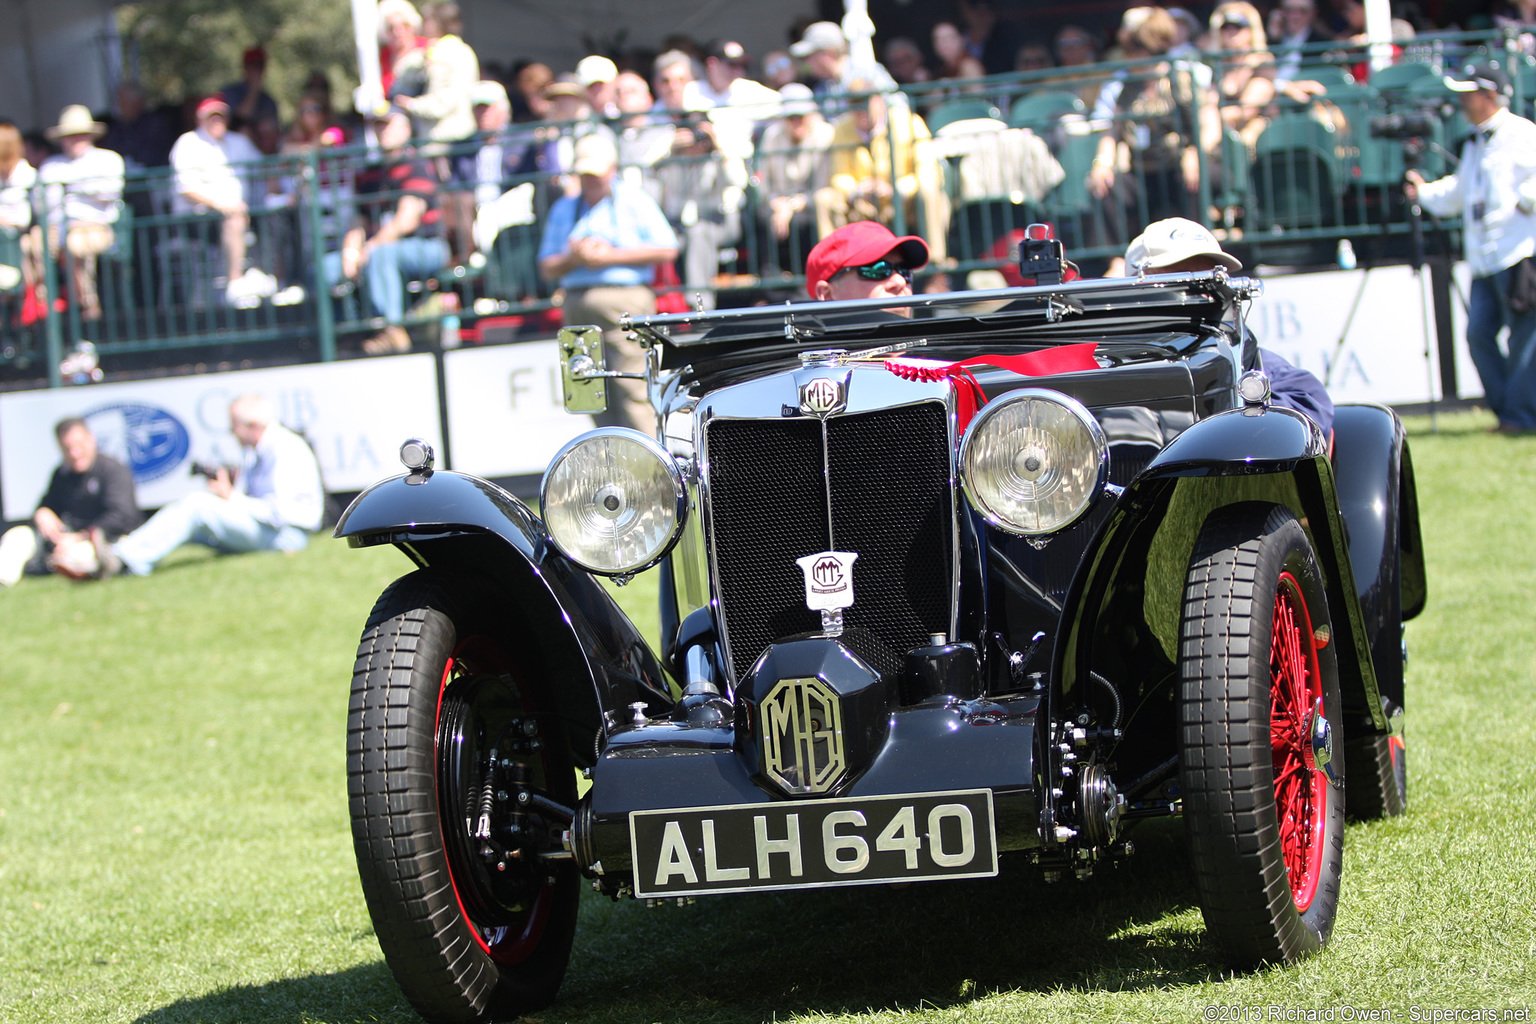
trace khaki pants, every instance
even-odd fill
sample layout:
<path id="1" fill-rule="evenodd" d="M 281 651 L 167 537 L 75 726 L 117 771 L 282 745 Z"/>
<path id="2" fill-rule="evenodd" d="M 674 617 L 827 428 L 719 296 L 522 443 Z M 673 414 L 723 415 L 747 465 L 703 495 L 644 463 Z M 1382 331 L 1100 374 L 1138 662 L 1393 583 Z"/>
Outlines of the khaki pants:
<path id="1" fill-rule="evenodd" d="M 638 344 L 626 338 L 618 325 L 619 317 L 626 313 L 637 316 L 654 314 L 656 310 L 655 294 L 647 285 L 601 286 L 567 291 L 562 308 L 563 323 L 567 326 L 595 325 L 602 328 L 606 369 L 627 372 L 643 372 L 645 368 L 644 356 Z M 627 424 L 650 436 L 657 434 L 656 412 L 649 404 L 645 381 L 629 379 L 609 380 L 610 409 Z"/>
<path id="2" fill-rule="evenodd" d="M 64 240 L 64 249 L 68 253 L 75 298 L 83 320 L 98 320 L 102 316 L 97 286 L 97 268 L 99 256 L 113 247 L 116 237 L 111 224 L 77 221 L 70 224 Z M 59 253 L 58 227 L 50 226 L 48 230 L 48 246 L 51 254 Z M 42 280 L 40 273 L 36 280 Z"/>

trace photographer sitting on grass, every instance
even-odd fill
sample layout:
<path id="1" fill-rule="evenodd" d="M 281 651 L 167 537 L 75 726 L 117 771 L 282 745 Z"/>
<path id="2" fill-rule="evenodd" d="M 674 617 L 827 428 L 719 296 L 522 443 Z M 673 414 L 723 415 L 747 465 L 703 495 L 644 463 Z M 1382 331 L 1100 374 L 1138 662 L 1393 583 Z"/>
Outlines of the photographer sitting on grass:
<path id="1" fill-rule="evenodd" d="M 320 528 L 325 494 L 316 457 L 306 441 L 277 422 L 273 404 L 263 396 L 247 395 L 236 399 L 230 406 L 231 429 L 242 447 L 242 465 L 233 481 L 225 468 L 218 468 L 208 482 L 207 492 L 190 494 L 161 509 L 148 522 L 99 554 L 106 574 L 122 571 L 147 576 L 163 558 L 185 543 L 198 543 L 224 553 L 270 550 L 295 551 L 307 546 L 308 534 Z"/>

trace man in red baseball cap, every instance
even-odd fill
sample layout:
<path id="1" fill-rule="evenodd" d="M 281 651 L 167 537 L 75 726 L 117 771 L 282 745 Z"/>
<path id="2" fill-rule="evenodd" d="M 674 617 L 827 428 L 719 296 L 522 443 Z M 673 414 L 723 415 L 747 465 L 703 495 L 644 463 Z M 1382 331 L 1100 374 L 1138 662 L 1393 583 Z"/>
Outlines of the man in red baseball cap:
<path id="1" fill-rule="evenodd" d="M 924 266 L 929 260 L 929 248 L 921 238 L 914 236 L 898 237 L 880 223 L 872 221 L 856 221 L 831 232 L 812 249 L 807 258 L 806 285 L 810 297 L 823 301 L 907 296 L 912 294 L 911 281 L 912 271 Z M 909 307 L 892 311 L 911 316 Z"/>

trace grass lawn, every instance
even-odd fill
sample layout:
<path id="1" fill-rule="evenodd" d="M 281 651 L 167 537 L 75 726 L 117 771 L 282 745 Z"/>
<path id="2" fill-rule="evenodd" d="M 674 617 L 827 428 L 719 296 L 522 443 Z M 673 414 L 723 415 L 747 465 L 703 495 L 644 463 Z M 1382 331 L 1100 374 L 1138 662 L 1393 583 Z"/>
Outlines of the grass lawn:
<path id="1" fill-rule="evenodd" d="M 1000 880 L 705 898 L 691 906 L 653 909 L 585 894 L 576 950 L 559 1002 L 537 1019 L 588 1024 L 767 1021 L 1164 1021 L 1308 1019 L 1304 1012 L 1389 1011 L 1388 1021 L 1432 1020 L 1437 1010 L 1536 1010 L 1536 553 L 1536 438 L 1489 437 L 1486 418 L 1461 412 L 1411 424 L 1432 589 L 1427 613 L 1409 627 L 1410 813 L 1402 819 L 1348 828 L 1343 902 L 1332 944 L 1322 955 L 1294 966 L 1232 976 L 1207 947 L 1176 823 L 1138 829 L 1136 857 L 1087 881 L 1044 886 L 1028 864 L 1006 862 Z M 0 597 L 0 1021 L 280 1024 L 415 1021 L 379 955 L 356 879 L 347 820 L 344 751 L 347 694 L 356 636 L 378 590 L 410 566 L 398 552 L 319 541 L 299 555 L 216 558 L 187 548 L 152 577 L 86 585 L 30 579 Z M 644 628 L 655 630 L 644 580 L 619 593 Z"/>

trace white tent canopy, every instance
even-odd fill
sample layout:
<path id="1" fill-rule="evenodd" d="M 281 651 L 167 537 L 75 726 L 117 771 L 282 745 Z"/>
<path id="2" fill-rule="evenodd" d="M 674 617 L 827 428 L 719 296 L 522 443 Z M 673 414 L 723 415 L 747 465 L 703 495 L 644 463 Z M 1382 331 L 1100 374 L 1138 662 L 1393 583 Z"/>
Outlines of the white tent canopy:
<path id="1" fill-rule="evenodd" d="M 24 129 L 54 125 L 61 108 L 72 103 L 83 103 L 95 110 L 105 109 L 117 65 L 116 28 L 113 0 L 0 0 L 0 22 L 8 27 L 0 37 L 0 116 L 12 120 Z"/>

